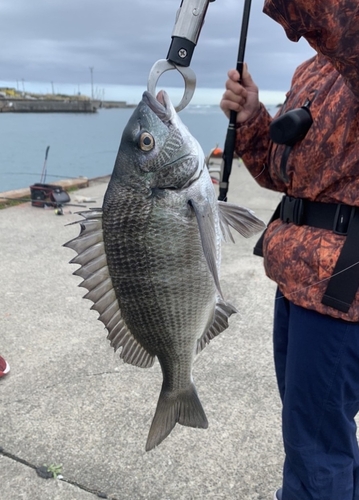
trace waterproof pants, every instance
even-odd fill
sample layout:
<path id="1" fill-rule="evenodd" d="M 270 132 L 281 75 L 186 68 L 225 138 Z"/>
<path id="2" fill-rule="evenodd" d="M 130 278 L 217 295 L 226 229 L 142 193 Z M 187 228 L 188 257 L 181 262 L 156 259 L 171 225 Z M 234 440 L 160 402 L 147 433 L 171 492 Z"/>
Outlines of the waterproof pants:
<path id="1" fill-rule="evenodd" d="M 295 305 L 277 292 L 275 304 L 274 327 L 274 355 L 277 381 L 283 405 L 282 416 L 282 425 L 285 459 L 283 474 L 283 493 L 282 500 L 359 500 L 359 451 L 354 418 L 359 410 L 359 323 L 352 323 L 336 319 Z"/>

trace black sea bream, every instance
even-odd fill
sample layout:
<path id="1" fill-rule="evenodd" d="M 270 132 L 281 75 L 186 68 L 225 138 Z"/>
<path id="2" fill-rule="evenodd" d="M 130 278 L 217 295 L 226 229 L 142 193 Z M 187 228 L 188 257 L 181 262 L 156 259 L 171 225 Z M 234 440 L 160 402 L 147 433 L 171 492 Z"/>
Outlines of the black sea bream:
<path id="1" fill-rule="evenodd" d="M 228 317 L 237 310 L 224 299 L 220 288 L 219 275 L 221 240 L 231 238 L 229 225 L 246 237 L 263 229 L 264 225 L 252 212 L 229 203 L 218 202 L 201 147 L 181 121 L 165 92 L 161 91 L 156 98 L 146 91 L 124 130 L 114 169 L 105 197 L 102 209 L 84 212 L 80 235 L 65 245 L 79 253 L 71 262 L 82 265 L 75 273 L 85 280 L 80 284 L 89 291 L 85 297 L 94 302 L 93 308 L 100 313 L 100 319 L 108 330 L 108 338 L 115 350 L 121 348 L 120 357 L 126 362 L 143 368 L 152 366 L 156 356 L 163 371 L 163 383 L 156 411 L 149 433 L 145 450 L 151 450 L 167 437 L 177 422 L 190 427 L 207 428 L 208 423 L 192 378 L 192 368 L 195 356 L 217 335 L 228 327 Z"/>

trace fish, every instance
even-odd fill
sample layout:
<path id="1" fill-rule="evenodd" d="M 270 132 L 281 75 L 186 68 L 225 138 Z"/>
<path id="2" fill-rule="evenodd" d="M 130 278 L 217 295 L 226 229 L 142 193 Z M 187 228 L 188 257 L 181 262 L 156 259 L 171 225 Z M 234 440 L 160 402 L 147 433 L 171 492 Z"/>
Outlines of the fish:
<path id="1" fill-rule="evenodd" d="M 156 357 L 162 369 L 163 380 L 159 398 L 146 443 L 146 451 L 152 450 L 170 434 L 176 423 L 195 428 L 208 428 L 208 421 L 196 389 L 192 374 L 194 360 L 207 344 L 229 326 L 229 317 L 238 310 L 222 296 L 219 276 L 222 240 L 234 240 L 231 228 L 246 238 L 264 229 L 266 225 L 250 210 L 230 203 L 218 201 L 209 173 L 202 148 L 179 117 L 167 93 L 161 90 L 155 97 L 146 90 L 124 129 L 112 175 L 105 194 L 102 208 L 81 212 L 80 234 L 64 245 L 76 251 L 77 256 L 69 262 L 81 265 L 73 274 L 84 278 L 80 285 L 89 291 L 83 298 L 90 299 L 108 333 L 107 337 L 115 351 L 120 349 L 120 357 L 125 362 L 143 368 L 152 367 Z"/>

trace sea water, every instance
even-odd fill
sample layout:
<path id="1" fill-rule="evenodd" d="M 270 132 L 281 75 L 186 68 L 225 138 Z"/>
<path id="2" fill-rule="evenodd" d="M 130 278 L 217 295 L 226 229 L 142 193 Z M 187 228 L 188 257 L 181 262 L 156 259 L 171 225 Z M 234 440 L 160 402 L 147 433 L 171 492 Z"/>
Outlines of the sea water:
<path id="1" fill-rule="evenodd" d="M 0 192 L 27 187 L 36 182 L 56 183 L 56 180 L 82 176 L 93 178 L 110 174 L 113 168 L 123 130 L 133 112 L 132 108 L 101 109 L 95 114 L 57 113 L 0 113 Z M 180 112 L 181 119 L 200 143 L 206 156 L 216 145 L 223 148 L 228 125 L 228 120 L 218 106 L 190 106 Z M 45 154 L 47 146 L 50 146 L 46 163 Z"/>

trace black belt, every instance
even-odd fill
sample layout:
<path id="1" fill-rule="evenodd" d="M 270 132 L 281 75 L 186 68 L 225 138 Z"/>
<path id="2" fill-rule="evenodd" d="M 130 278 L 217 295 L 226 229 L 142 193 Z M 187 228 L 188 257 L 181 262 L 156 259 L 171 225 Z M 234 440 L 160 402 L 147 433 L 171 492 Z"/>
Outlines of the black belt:
<path id="1" fill-rule="evenodd" d="M 333 231 L 336 234 L 347 235 L 349 224 L 358 208 L 343 204 L 329 203 L 313 202 L 306 199 L 296 198 L 288 196 L 283 196 L 280 206 L 280 211 L 279 218 L 284 222 L 292 222 L 297 225 L 306 225 L 316 227 Z"/>
<path id="2" fill-rule="evenodd" d="M 283 196 L 282 200 L 273 215 L 270 222 L 279 218 L 284 222 L 310 226 L 330 230 L 336 234 L 347 236 L 343 247 L 321 302 L 326 305 L 346 313 L 354 299 L 359 286 L 359 208 L 343 204 L 313 202 L 305 199 Z M 254 248 L 254 254 L 263 256 L 262 248 L 264 232 Z"/>

